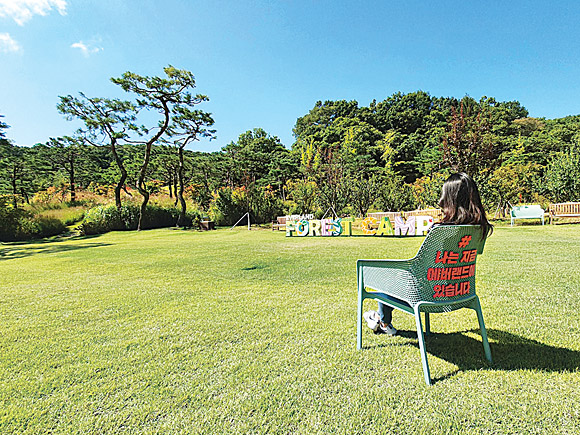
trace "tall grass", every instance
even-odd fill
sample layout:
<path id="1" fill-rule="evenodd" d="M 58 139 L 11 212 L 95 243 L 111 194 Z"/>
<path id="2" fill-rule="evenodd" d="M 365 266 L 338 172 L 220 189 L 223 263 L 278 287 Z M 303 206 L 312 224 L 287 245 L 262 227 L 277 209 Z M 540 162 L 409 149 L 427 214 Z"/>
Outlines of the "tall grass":
<path id="1" fill-rule="evenodd" d="M 57 219 L 64 223 L 65 225 L 69 226 L 82 221 L 83 218 L 86 212 L 86 207 L 82 206 L 74 206 L 70 207 L 48 209 L 37 212 L 37 215 L 50 218 Z"/>

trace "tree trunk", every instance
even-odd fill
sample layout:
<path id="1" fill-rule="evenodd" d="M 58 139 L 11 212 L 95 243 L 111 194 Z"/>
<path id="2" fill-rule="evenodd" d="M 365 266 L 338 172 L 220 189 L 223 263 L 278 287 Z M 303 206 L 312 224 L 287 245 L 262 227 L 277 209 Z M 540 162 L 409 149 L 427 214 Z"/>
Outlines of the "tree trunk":
<path id="1" fill-rule="evenodd" d="M 285 187 L 285 183 L 282 178 L 281 180 L 280 177 L 278 180 L 279 182 L 282 199 L 284 201 L 286 201 Z"/>
<path id="2" fill-rule="evenodd" d="M 140 209 L 140 212 L 137 230 L 140 231 L 142 227 L 144 215 L 146 211 L 146 207 L 150 197 L 150 195 L 146 188 L 145 181 L 146 172 L 149 162 L 152 142 L 151 141 L 146 144 L 145 155 L 144 161 L 141 168 L 139 172 L 137 187 L 140 194 L 142 195 L 143 199 Z"/>
<path id="3" fill-rule="evenodd" d="M 13 195 L 13 206 L 16 210 L 18 204 L 17 203 L 17 167 L 14 163 L 13 168 L 11 180 Z"/>
<path id="4" fill-rule="evenodd" d="M 176 206 L 179 200 L 178 191 L 178 185 L 179 183 L 178 176 L 179 175 L 175 174 L 173 179 L 173 183 L 174 183 L 173 187 L 175 194 L 175 199 L 174 206 Z"/>
<path id="5" fill-rule="evenodd" d="M 142 228 L 143 218 L 150 195 L 145 186 L 145 179 L 148 166 L 150 159 L 152 145 L 166 132 L 170 119 L 170 110 L 166 101 L 161 101 L 164 113 L 164 122 L 159 130 L 145 145 L 145 154 L 142 166 L 141 167 L 139 173 L 137 186 L 140 193 L 143 197 L 143 201 L 141 206 L 138 226 L 137 230 L 140 231 Z"/>
<path id="6" fill-rule="evenodd" d="M 116 147 L 114 141 L 111 144 L 111 151 L 115 159 L 115 161 L 121 173 L 121 176 L 115 188 L 115 202 L 117 209 L 120 209 L 122 205 L 121 200 L 121 190 L 124 188 L 125 182 L 128 176 L 127 172 L 120 157 L 117 152 Z"/>
<path id="7" fill-rule="evenodd" d="M 74 159 L 71 159 L 70 165 L 69 178 L 70 187 L 71 199 L 71 203 L 75 203 L 76 199 L 75 178 L 74 163 Z"/>
<path id="8" fill-rule="evenodd" d="M 186 223 L 186 203 L 183 196 L 184 190 L 184 165 L 183 148 L 179 147 L 178 151 L 179 159 L 179 165 L 177 175 L 179 186 L 176 194 L 181 206 L 181 210 L 177 222 L 177 226 L 185 227 Z"/>
<path id="9" fill-rule="evenodd" d="M 144 181 L 141 180 L 141 175 L 138 184 L 138 190 L 142 196 L 143 197 L 143 201 L 140 207 L 140 212 L 137 231 L 138 230 L 139 231 L 142 229 L 143 219 L 144 216 L 146 211 L 146 207 L 148 203 L 150 196 L 150 195 L 146 188 Z"/>
<path id="10" fill-rule="evenodd" d="M 30 201 L 28 193 L 23 189 L 25 188 L 21 188 L 21 194 L 24 198 L 25 202 L 28 204 L 30 204 Z"/>

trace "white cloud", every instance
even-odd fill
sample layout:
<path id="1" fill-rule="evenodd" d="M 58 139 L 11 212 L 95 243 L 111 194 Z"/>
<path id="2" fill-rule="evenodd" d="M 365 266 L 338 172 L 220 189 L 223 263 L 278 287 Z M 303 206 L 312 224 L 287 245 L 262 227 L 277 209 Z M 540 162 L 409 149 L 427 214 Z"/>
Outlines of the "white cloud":
<path id="1" fill-rule="evenodd" d="M 66 15 L 66 8 L 67 4 L 66 0 L 0 0 L 0 17 L 12 17 L 16 23 L 22 26 L 26 22 L 30 20 L 35 15 L 40 15 L 45 16 L 54 8 L 62 15 Z"/>
<path id="2" fill-rule="evenodd" d="M 9 53 L 15 53 L 21 51 L 21 46 L 7 33 L 0 33 L 0 52 Z"/>
<path id="3" fill-rule="evenodd" d="M 73 43 L 70 48 L 76 48 L 80 49 L 84 56 L 87 57 L 91 55 L 91 54 L 95 54 L 101 51 L 103 51 L 103 48 L 90 44 L 85 43 L 82 41 L 78 41 L 80 42 Z"/>

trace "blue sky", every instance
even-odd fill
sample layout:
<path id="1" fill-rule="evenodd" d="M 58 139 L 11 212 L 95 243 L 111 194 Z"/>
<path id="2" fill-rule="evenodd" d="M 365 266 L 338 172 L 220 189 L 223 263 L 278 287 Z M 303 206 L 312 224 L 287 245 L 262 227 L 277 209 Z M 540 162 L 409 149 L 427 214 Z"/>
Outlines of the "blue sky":
<path id="1" fill-rule="evenodd" d="M 10 126 L 5 135 L 19 145 L 29 145 L 73 132 L 79 125 L 65 120 L 55 109 L 59 95 L 84 93 L 91 96 L 128 98 L 123 91 L 108 80 L 130 70 L 143 75 L 160 75 L 167 64 L 194 72 L 199 92 L 208 95 L 211 101 L 202 107 L 214 115 L 217 140 L 197 142 L 190 148 L 205 151 L 217 150 L 248 130 L 258 126 L 279 137 L 288 148 L 293 142 L 292 129 L 297 118 L 307 113 L 318 100 L 353 99 L 366 106 L 373 99 L 381 100 L 398 91 L 409 92 L 424 90 L 435 96 L 492 96 L 501 101 L 518 100 L 529 110 L 531 116 L 551 118 L 580 114 L 580 1 L 428 1 L 256 0 L 252 1 L 144 0 L 0 0 L 0 113 Z"/>

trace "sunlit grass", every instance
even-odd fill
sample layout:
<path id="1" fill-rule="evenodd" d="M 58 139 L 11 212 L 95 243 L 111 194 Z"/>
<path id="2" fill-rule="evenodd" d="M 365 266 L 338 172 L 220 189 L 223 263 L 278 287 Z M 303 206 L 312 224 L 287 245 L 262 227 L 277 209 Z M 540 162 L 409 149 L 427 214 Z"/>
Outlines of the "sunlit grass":
<path id="1" fill-rule="evenodd" d="M 468 309 L 432 317 L 433 335 L 426 340 L 434 386 L 425 387 L 412 317 L 395 311 L 394 325 L 404 333 L 398 337 L 375 336 L 365 327 L 364 350 L 356 351 L 356 258 L 402 258 L 414 255 L 421 238 L 285 238 L 283 232 L 230 230 L 202 233 L 168 229 L 139 232 L 111 233 L 98 237 L 0 246 L 0 433 L 274 433 L 580 433 L 580 277 L 580 227 L 576 225 L 528 226 L 496 229 L 478 263 L 478 289 L 491 342 L 494 365 L 486 363 L 474 313 Z"/>
<path id="2" fill-rule="evenodd" d="M 54 218 L 59 220 L 66 225 L 72 225 L 82 220 L 84 216 L 86 211 L 86 207 L 80 206 L 74 206 L 76 207 L 71 207 L 56 209 L 51 209 L 45 210 L 38 212 L 39 216 Z"/>

